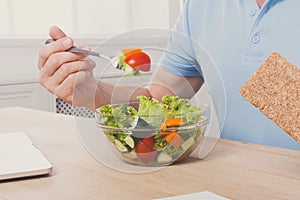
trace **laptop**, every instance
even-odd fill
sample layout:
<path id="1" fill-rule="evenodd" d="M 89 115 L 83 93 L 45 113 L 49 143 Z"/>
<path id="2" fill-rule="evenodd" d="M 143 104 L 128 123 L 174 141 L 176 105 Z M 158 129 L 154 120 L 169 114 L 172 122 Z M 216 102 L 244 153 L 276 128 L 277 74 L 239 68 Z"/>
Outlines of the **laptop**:
<path id="1" fill-rule="evenodd" d="M 10 132 L 8 133 L 0 133 L 0 180 L 3 180 L 19 178 L 34 176 L 47 174 L 52 171 L 52 165 L 38 149 L 33 145 L 32 141 L 28 138 L 26 134 L 22 132 Z"/>

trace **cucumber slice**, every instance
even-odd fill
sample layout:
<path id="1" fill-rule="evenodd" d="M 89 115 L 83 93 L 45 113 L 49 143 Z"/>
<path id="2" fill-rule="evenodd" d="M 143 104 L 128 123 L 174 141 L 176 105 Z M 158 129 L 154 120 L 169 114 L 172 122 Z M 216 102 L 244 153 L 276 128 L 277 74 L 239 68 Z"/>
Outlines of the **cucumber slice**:
<path id="1" fill-rule="evenodd" d="M 181 148 L 182 148 L 184 152 L 196 142 L 194 138 L 192 137 L 190 137 L 190 138 L 185 141 L 185 142 L 181 144 Z"/>
<path id="2" fill-rule="evenodd" d="M 114 140 L 115 146 L 120 152 L 125 152 L 129 150 L 118 140 L 116 139 Z"/>
<path id="3" fill-rule="evenodd" d="M 170 163 L 172 161 L 172 157 L 166 153 L 165 152 L 161 152 L 158 156 L 157 158 L 157 162 L 160 163 Z"/>
<path id="4" fill-rule="evenodd" d="M 133 160 L 137 159 L 137 156 L 135 152 L 133 151 L 127 153 L 123 153 L 123 156 L 129 159 Z"/>
<path id="5" fill-rule="evenodd" d="M 128 135 L 124 140 L 128 146 L 132 148 L 133 149 L 135 145 L 134 141 L 131 136 Z"/>
<path id="6" fill-rule="evenodd" d="M 130 123 L 132 124 L 130 124 L 132 129 L 134 129 L 137 125 L 139 118 L 138 116 L 131 116 L 135 119 Z"/>

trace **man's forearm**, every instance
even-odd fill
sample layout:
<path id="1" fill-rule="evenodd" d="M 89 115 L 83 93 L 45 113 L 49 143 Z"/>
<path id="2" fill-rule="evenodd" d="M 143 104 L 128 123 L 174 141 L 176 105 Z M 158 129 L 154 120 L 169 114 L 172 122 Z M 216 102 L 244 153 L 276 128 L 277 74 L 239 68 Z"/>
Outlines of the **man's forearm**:
<path id="1" fill-rule="evenodd" d="M 99 81 L 97 85 L 97 88 L 95 94 L 95 108 L 97 108 L 105 104 L 115 104 L 120 103 L 133 102 L 137 101 L 136 97 L 140 95 L 144 95 L 149 97 L 153 97 L 152 96 L 147 88 L 142 87 L 124 86 L 120 86 L 105 82 L 101 81 Z"/>
<path id="2" fill-rule="evenodd" d="M 183 98 L 192 98 L 202 85 L 204 81 L 202 77 L 185 77 L 173 75 L 170 73 L 160 68 L 155 72 L 154 77 L 146 87 L 120 86 L 105 82 L 101 81 L 98 81 L 97 86 L 95 93 L 95 109 L 105 104 L 113 104 L 131 102 L 137 102 L 136 96 L 143 95 L 150 97 L 161 99 L 165 95 L 175 95 L 179 96 Z"/>

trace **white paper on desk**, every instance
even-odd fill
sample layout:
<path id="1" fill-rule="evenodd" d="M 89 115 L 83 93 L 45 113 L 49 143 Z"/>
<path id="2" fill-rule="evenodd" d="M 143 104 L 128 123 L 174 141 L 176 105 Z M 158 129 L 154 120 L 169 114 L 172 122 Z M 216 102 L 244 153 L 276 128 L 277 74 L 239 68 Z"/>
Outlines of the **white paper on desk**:
<path id="1" fill-rule="evenodd" d="M 228 199 L 223 197 L 207 191 L 203 191 L 205 192 L 200 192 L 184 195 L 169 197 L 158 199 L 155 200 L 230 200 Z"/>

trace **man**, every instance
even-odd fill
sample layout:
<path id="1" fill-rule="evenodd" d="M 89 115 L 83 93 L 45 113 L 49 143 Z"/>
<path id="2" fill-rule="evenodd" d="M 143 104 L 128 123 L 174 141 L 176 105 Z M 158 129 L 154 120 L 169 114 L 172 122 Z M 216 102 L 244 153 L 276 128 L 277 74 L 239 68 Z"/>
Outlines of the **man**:
<path id="1" fill-rule="evenodd" d="M 57 26 L 50 29 L 50 36 L 57 41 L 41 48 L 38 66 L 41 71 L 39 80 L 47 89 L 66 101 L 78 105 L 84 105 L 92 109 L 106 103 L 110 103 L 113 93 L 118 93 L 117 100 L 121 102 L 133 99 L 138 95 L 145 95 L 160 99 L 165 94 L 176 95 L 189 98 L 199 89 L 205 80 L 211 93 L 218 111 L 223 107 L 226 112 L 226 117 L 221 137 L 237 140 L 300 150 L 300 145 L 240 96 L 239 89 L 248 78 L 253 74 L 268 55 L 274 51 L 279 52 L 297 66 L 300 66 L 299 46 L 300 42 L 300 14 L 298 10 L 300 3 L 296 0 L 218 0 L 187 0 L 184 11 L 180 17 L 172 34 L 168 47 L 170 51 L 177 52 L 180 56 L 167 53 L 161 58 L 161 65 L 153 75 L 152 83 L 144 88 L 122 87 L 98 81 L 93 76 L 92 71 L 95 66 L 93 61 L 85 59 L 83 55 L 69 53 L 64 51 L 73 46 L 73 40 L 65 35 Z M 212 80 L 209 66 L 201 64 L 201 46 L 205 48 L 217 67 L 216 71 L 221 80 Z M 217 95 L 225 91 L 226 99 L 222 102 L 218 101 Z M 224 86 L 224 91 L 220 90 L 219 84 L 222 79 Z"/>

